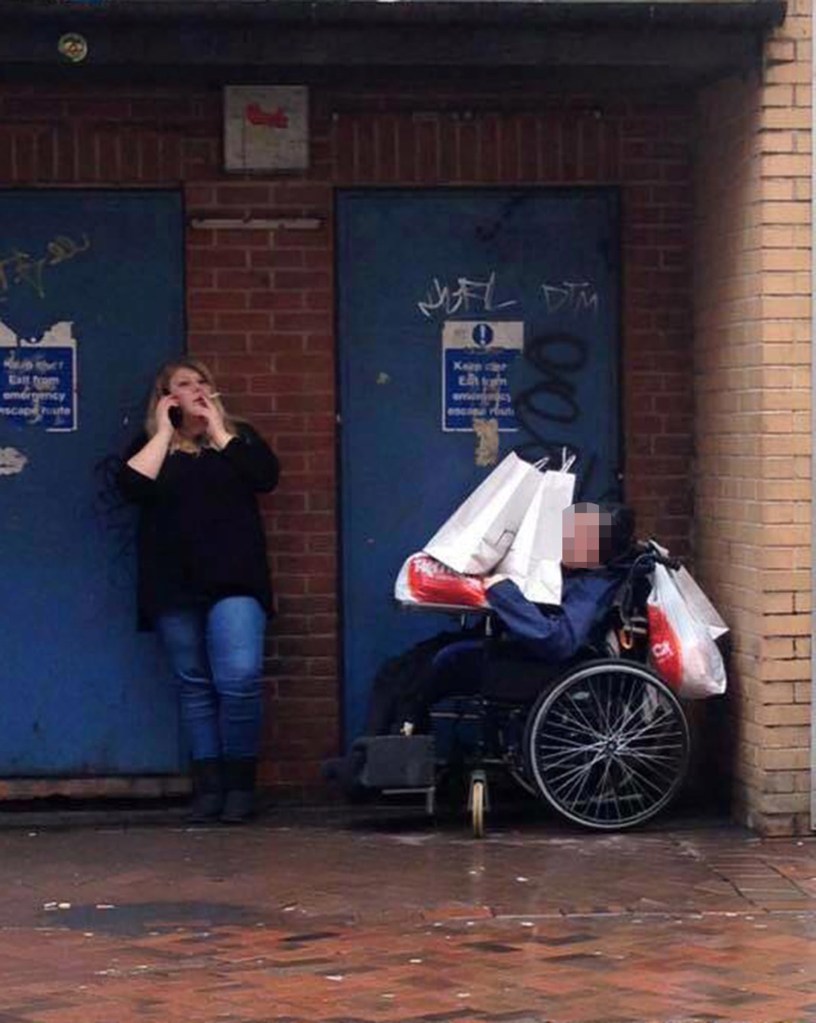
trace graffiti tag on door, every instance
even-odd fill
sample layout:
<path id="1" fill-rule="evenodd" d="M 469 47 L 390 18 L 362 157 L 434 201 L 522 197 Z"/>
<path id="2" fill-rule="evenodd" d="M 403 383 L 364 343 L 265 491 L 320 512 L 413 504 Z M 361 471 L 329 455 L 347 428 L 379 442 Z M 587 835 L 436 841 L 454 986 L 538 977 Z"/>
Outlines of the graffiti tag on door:
<path id="1" fill-rule="evenodd" d="M 16 286 L 28 288 L 41 299 L 45 297 L 47 278 L 52 269 L 65 262 L 74 259 L 91 248 L 91 241 L 84 233 L 78 241 L 66 235 L 58 235 L 48 242 L 44 252 L 35 255 L 16 247 L 6 253 L 0 252 L 0 302 L 6 301 L 11 288 Z"/>

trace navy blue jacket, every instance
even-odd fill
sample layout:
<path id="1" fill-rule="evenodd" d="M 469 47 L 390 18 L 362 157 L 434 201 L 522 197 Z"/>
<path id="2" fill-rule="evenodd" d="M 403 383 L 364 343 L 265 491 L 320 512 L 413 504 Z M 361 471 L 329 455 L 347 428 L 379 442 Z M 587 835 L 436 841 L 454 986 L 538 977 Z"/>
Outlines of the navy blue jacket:
<path id="1" fill-rule="evenodd" d="M 488 602 L 514 637 L 519 640 L 534 657 L 556 664 L 571 659 L 588 640 L 594 626 L 611 608 L 616 594 L 626 575 L 627 566 L 620 568 L 604 568 L 588 570 L 565 570 L 563 576 L 562 604 L 557 607 L 534 604 L 525 598 L 515 583 L 509 580 L 500 581 L 485 591 Z"/>

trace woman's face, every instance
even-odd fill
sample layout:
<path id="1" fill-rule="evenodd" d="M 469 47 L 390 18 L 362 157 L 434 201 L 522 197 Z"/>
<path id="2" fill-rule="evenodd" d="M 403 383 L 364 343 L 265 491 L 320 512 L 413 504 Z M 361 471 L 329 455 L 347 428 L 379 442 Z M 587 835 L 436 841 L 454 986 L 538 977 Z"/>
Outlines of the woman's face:
<path id="1" fill-rule="evenodd" d="M 172 374 L 169 383 L 170 394 L 177 398 L 185 418 L 194 418 L 199 415 L 204 402 L 204 396 L 212 393 L 212 389 L 203 376 L 192 368 L 181 367 Z"/>

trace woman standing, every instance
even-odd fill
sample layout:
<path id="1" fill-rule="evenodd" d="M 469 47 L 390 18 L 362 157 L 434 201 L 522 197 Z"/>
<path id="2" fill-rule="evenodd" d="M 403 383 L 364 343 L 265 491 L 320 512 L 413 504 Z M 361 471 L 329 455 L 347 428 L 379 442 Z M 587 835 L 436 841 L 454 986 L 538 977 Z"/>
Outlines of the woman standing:
<path id="1" fill-rule="evenodd" d="M 278 459 L 253 428 L 226 415 L 209 369 L 197 360 L 185 359 L 165 365 L 156 378 L 146 417 L 146 433 L 134 447 L 118 478 L 124 496 L 139 505 L 138 592 L 140 627 L 157 629 L 180 688 L 181 713 L 192 755 L 193 801 L 190 820 L 239 823 L 253 814 L 256 763 L 261 727 L 262 700 L 261 683 L 265 626 L 272 604 L 264 532 L 255 494 L 274 490 L 279 474 Z"/>

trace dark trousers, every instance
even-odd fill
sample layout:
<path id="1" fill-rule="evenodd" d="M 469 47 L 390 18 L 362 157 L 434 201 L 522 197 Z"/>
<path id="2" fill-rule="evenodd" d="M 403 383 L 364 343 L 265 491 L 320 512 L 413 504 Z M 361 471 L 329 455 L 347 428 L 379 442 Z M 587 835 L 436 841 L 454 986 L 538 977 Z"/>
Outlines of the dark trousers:
<path id="1" fill-rule="evenodd" d="M 430 711 L 433 705 L 447 698 L 458 696 L 475 696 L 481 692 L 483 681 L 486 647 L 485 639 L 466 639 L 454 642 L 444 647 L 435 654 L 424 678 L 413 695 L 407 716 L 421 732 L 428 728 Z"/>

